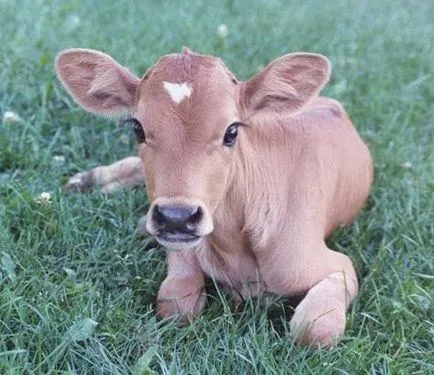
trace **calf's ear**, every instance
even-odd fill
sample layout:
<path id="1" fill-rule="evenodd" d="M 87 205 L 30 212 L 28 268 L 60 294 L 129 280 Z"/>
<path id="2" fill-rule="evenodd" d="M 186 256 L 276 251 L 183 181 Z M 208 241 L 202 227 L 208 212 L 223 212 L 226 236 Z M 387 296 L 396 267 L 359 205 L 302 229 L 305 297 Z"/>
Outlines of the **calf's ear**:
<path id="1" fill-rule="evenodd" d="M 106 115 L 117 115 L 127 112 L 131 112 L 134 105 L 136 92 L 140 82 L 139 78 L 135 76 L 109 56 L 101 52 L 87 49 L 68 49 L 59 53 L 56 58 L 56 71 L 58 77 L 66 89 L 78 104 L 88 111 L 94 113 Z"/>
<path id="2" fill-rule="evenodd" d="M 331 64 L 327 58 L 319 54 L 305 53 L 291 53 L 283 56 L 275 60 L 264 69 L 252 78 L 243 84 L 245 89 L 242 91 L 243 99 L 243 104 L 248 116 L 255 114 L 255 112 L 260 111 L 279 113 L 283 112 L 287 113 L 296 112 L 302 107 L 312 98 L 317 95 L 329 80 L 331 72 Z"/>

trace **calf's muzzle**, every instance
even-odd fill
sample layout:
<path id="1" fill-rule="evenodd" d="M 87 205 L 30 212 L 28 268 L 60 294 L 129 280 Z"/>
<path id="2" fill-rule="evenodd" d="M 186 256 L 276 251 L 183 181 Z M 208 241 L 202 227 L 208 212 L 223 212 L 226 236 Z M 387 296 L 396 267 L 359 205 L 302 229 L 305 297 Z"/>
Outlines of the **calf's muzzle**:
<path id="1" fill-rule="evenodd" d="M 157 232 L 176 234 L 194 235 L 203 216 L 202 208 L 198 206 L 180 205 L 154 205 L 152 213 L 152 219 Z"/>
<path id="2" fill-rule="evenodd" d="M 155 236 L 156 240 L 161 244 L 170 250 L 182 250 L 194 247 L 200 242 L 203 237 L 211 233 L 213 229 L 213 224 L 211 216 L 207 208 L 201 200 L 182 197 L 176 197 L 170 198 L 160 197 L 154 201 L 149 210 L 147 217 L 146 227 L 149 233 Z"/>

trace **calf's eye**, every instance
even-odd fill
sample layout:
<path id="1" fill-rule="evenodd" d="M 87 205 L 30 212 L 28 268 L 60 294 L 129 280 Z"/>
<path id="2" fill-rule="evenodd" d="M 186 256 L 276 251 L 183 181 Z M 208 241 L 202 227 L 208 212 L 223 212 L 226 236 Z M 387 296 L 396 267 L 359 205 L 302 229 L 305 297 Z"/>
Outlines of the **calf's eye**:
<path id="1" fill-rule="evenodd" d="M 136 137 L 138 143 L 145 143 L 146 141 L 146 136 L 144 132 L 143 128 L 140 122 L 135 118 L 128 118 L 120 121 L 120 125 L 123 127 L 126 125 L 132 125 L 132 127 Z"/>
<path id="2" fill-rule="evenodd" d="M 146 141 L 146 137 L 143 128 L 141 124 L 137 119 L 133 118 L 128 121 L 132 123 L 133 130 L 134 132 L 138 143 L 145 143 Z"/>
<path id="3" fill-rule="evenodd" d="M 236 140 L 238 133 L 238 127 L 242 125 L 241 123 L 237 122 L 235 122 L 228 127 L 224 136 L 223 143 L 224 145 L 229 147 L 233 146 Z"/>

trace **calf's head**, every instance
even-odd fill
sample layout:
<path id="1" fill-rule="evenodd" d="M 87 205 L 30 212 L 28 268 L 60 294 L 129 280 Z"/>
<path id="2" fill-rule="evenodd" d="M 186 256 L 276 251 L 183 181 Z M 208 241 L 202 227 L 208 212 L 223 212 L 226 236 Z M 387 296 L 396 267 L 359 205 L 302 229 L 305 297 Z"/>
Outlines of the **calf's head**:
<path id="1" fill-rule="evenodd" d="M 218 58 L 194 53 L 187 49 L 181 53 L 164 56 L 140 79 L 102 52 L 84 49 L 70 49 L 62 52 L 57 56 L 56 65 L 58 77 L 76 102 L 89 112 L 114 116 L 128 114 L 137 138 L 140 156 L 143 163 L 147 192 L 152 203 L 147 216 L 147 229 L 162 244 L 169 249 L 178 250 L 194 247 L 207 235 L 213 231 L 213 212 L 223 200 L 229 184 L 234 176 L 234 159 L 239 149 L 237 137 L 247 136 L 255 115 L 266 116 L 283 112 L 287 114 L 297 111 L 321 90 L 329 78 L 330 65 L 327 59 L 321 55 L 300 53 L 286 55 L 276 60 L 247 82 L 239 82 Z"/>

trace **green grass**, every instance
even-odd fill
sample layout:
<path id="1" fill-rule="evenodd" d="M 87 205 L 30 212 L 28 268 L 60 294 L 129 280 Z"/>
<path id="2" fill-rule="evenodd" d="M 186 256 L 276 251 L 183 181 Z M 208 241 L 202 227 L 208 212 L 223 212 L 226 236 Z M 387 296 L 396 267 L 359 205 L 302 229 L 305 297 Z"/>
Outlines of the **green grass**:
<path id="1" fill-rule="evenodd" d="M 134 370 L 136 374 L 272 374 L 434 374 L 434 274 L 433 270 L 434 174 L 434 4 L 430 0 L 344 1 L 204 1 L 94 1 L 0 0 L 0 113 L 11 110 L 20 115 L 21 122 L 0 124 L 0 374 L 127 374 Z M 109 196 L 94 192 L 83 195 L 67 195 L 62 187 L 70 174 L 135 153 L 133 139 L 123 143 L 112 122 L 83 113 L 71 100 L 54 77 L 53 59 L 57 51 L 69 47 L 87 47 L 105 51 L 140 74 L 161 55 L 180 50 L 184 44 L 197 51 L 221 56 L 240 78 L 245 79 L 274 58 L 289 51 L 312 51 L 328 55 L 334 66 L 334 77 L 324 93 L 343 101 L 375 157 L 376 182 L 366 208 L 353 226 L 334 235 L 330 244 L 351 256 L 361 277 L 361 292 L 348 317 L 346 336 L 336 349 L 312 351 L 295 346 L 290 338 L 284 301 L 250 300 L 240 312 L 231 312 L 229 299 L 213 288 L 205 314 L 185 328 L 157 320 L 153 309 L 158 287 L 165 275 L 164 254 L 150 239 L 142 239 L 135 233 L 137 220 L 147 209 L 147 197 L 142 189 L 125 191 Z M 36 204 L 35 199 L 44 190 L 52 193 L 51 205 Z M 227 23 L 230 33 L 224 42 L 215 35 L 220 23 Z M 64 163 L 55 160 L 54 155 L 64 156 Z"/>

